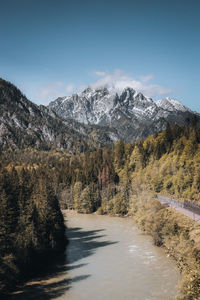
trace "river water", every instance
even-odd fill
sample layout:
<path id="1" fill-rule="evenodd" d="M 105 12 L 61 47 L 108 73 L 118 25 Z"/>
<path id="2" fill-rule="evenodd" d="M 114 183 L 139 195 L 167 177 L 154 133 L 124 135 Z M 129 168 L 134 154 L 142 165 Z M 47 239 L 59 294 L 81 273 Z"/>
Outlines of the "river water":
<path id="1" fill-rule="evenodd" d="M 81 215 L 69 211 L 64 213 L 67 221 L 69 244 L 67 248 L 66 256 L 59 259 L 54 266 L 49 265 L 49 270 L 47 270 L 35 279 L 27 284 L 25 289 L 15 296 L 15 299 L 41 299 L 45 300 L 49 299 L 72 300 L 165 300 L 175 296 L 177 292 L 176 287 L 180 275 L 173 260 L 166 256 L 163 249 L 153 246 L 151 237 L 144 235 L 136 226 L 134 222 L 131 218 L 123 218 L 106 216 L 90 215 Z"/>

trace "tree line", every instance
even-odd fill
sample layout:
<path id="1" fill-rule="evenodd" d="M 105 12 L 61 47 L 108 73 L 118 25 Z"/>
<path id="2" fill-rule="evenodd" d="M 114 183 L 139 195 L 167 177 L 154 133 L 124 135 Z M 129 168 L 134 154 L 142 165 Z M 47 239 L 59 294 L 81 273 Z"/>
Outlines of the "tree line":
<path id="1" fill-rule="evenodd" d="M 181 127 L 177 125 L 173 127 L 168 126 L 166 130 L 155 135 L 139 141 L 133 144 L 126 144 L 120 139 L 113 147 L 105 148 L 100 148 L 91 152 L 87 152 L 76 155 L 69 154 L 58 149 L 50 151 L 38 151 L 33 149 L 19 150 L 8 150 L 1 153 L 2 159 L 1 161 L 2 167 L 20 169 L 24 167 L 32 172 L 36 172 L 37 169 L 43 170 L 44 177 L 49 178 L 49 185 L 59 198 L 62 208 L 73 208 L 81 212 L 93 212 L 99 209 L 103 212 L 115 213 L 125 215 L 128 211 L 129 207 L 128 201 L 130 190 L 144 185 L 146 189 L 156 193 L 163 193 L 167 195 L 173 195 L 178 198 L 183 198 L 195 203 L 200 204 L 200 164 L 199 160 L 200 154 L 200 129 L 195 127 L 187 126 Z"/>

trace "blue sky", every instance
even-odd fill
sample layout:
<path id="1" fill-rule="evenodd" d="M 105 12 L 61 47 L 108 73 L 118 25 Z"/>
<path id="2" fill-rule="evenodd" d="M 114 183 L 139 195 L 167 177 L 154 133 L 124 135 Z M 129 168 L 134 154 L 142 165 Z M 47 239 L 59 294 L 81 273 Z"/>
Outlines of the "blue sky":
<path id="1" fill-rule="evenodd" d="M 127 84 L 141 91 L 148 96 L 158 99 L 168 96 L 176 98 L 192 109 L 200 112 L 200 20 L 199 16 L 200 6 L 200 0 L 164 0 L 106 0 L 0 0 L 0 77 L 10 81 L 17 85 L 33 102 L 46 104 L 58 96 L 68 95 L 81 90 L 88 85 L 96 87 L 103 84 L 112 84 L 121 89 Z"/>

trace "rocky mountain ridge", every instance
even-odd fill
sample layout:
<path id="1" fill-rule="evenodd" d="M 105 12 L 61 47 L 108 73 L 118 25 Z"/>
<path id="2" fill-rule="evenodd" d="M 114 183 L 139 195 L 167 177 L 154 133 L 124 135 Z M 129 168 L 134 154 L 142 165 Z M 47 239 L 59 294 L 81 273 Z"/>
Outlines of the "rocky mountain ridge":
<path id="1" fill-rule="evenodd" d="M 108 144 L 108 145 L 113 143 L 113 138 L 110 137 L 111 133 L 114 137 L 116 134 L 114 130 L 110 131 L 95 126 L 91 127 L 77 122 L 73 120 L 63 120 L 54 112 L 48 108 L 42 105 L 38 106 L 30 101 L 22 94 L 20 90 L 10 83 L 0 78 L 0 149 L 15 148 L 20 148 L 35 147 L 39 149 L 51 149 L 53 148 L 64 149 L 70 152 L 82 152 L 88 149 L 93 149 Z M 114 139 L 118 139 L 117 135 Z"/>
<path id="2" fill-rule="evenodd" d="M 111 145 L 121 138 L 126 142 L 133 142 L 139 138 L 144 138 L 149 135 L 156 133 L 166 128 L 167 124 L 185 124 L 186 120 L 191 120 L 195 118 L 195 123 L 200 124 L 200 115 L 192 111 L 176 100 L 168 98 L 155 102 L 151 99 L 129 88 L 125 89 L 120 95 L 110 91 L 106 88 L 96 90 L 89 88 L 78 94 L 67 97 L 60 98 L 50 103 L 48 107 L 42 105 L 38 106 L 30 101 L 22 94 L 20 90 L 10 83 L 0 78 L 0 149 L 34 147 L 38 149 L 63 149 L 71 153 L 82 152 L 100 147 Z"/>
<path id="3" fill-rule="evenodd" d="M 192 119 L 195 117 L 200 123 L 200 115 L 197 113 L 192 111 L 177 100 L 169 98 L 166 98 L 155 102 L 150 98 L 143 95 L 128 87 L 119 95 L 107 88 L 95 89 L 89 87 L 81 93 L 66 97 L 61 97 L 49 103 L 48 108 L 64 119 L 72 119 L 84 124 L 107 126 L 116 130 L 118 136 L 128 142 L 132 142 L 139 138 L 144 138 L 149 135 L 156 133 L 165 129 L 168 123 L 172 125 L 177 124 L 181 125 L 185 124 L 186 119 Z"/>

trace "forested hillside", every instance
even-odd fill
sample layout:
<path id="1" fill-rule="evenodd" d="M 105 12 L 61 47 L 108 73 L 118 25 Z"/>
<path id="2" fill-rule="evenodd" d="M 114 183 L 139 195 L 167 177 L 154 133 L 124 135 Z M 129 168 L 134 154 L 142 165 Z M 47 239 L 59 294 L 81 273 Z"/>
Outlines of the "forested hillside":
<path id="1" fill-rule="evenodd" d="M 195 124 L 192 126 L 178 127 L 180 126 L 169 127 L 164 131 L 154 136 L 149 137 L 143 141 L 139 141 L 134 144 L 126 144 L 121 140 L 116 143 L 114 147 L 98 149 L 96 151 L 83 153 L 78 155 L 72 155 L 57 149 L 49 152 L 32 149 L 1 151 L 1 161 L 2 167 L 19 169 L 25 167 L 35 171 L 42 168 L 45 173 L 51 180 L 54 190 L 60 198 L 62 206 L 74 208 L 84 212 L 83 205 L 84 201 L 80 200 L 79 193 L 81 197 L 87 198 L 89 212 L 95 211 L 99 208 L 105 212 L 110 212 L 122 214 L 126 214 L 129 208 L 129 201 L 124 205 L 120 202 L 128 201 L 129 190 L 140 188 L 154 192 L 173 196 L 181 200 L 183 198 L 195 203 L 200 204 L 200 159 L 200 129 L 196 129 Z M 121 204 L 117 209 L 117 203 Z"/>
<path id="2" fill-rule="evenodd" d="M 62 208 L 76 209 L 79 213 L 89 213 L 96 212 L 101 214 L 130 215 L 134 217 L 139 226 L 152 235 L 156 245 L 165 247 L 169 254 L 175 257 L 182 274 L 181 291 L 182 299 L 198 299 L 200 295 L 200 245 L 199 241 L 200 229 L 193 221 L 163 206 L 152 196 L 156 193 L 171 195 L 180 200 L 187 199 L 191 202 L 200 204 L 200 129 L 196 128 L 195 119 L 192 124 L 182 127 L 177 125 L 173 127 L 168 126 L 166 130 L 134 144 L 126 144 L 121 140 L 116 143 L 114 147 L 100 149 L 76 155 L 69 154 L 60 150 L 40 151 L 30 148 L 23 150 L 10 150 L 1 152 L 1 203 L 2 208 L 1 213 L 2 264 L 1 275 L 2 288 L 6 286 L 6 278 L 4 274 L 14 280 L 17 276 L 10 276 L 22 270 L 38 254 L 43 251 L 60 248 L 59 241 L 63 242 L 64 227 L 62 218 L 57 201 L 57 196 Z M 18 231 L 17 238 L 13 239 L 14 233 Z M 5 232 L 9 238 L 5 241 Z"/>

